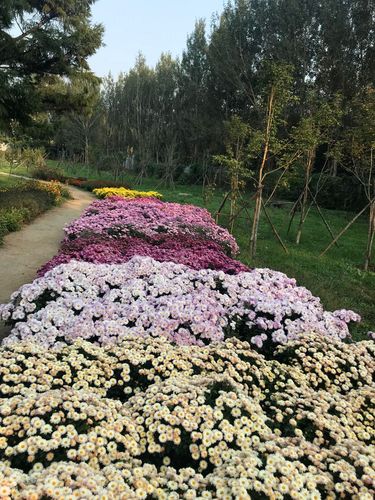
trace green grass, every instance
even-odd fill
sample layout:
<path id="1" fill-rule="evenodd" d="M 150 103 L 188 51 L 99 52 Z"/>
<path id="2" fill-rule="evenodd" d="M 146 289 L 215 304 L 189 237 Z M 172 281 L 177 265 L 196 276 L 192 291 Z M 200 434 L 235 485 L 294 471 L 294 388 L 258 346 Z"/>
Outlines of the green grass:
<path id="1" fill-rule="evenodd" d="M 339 247 L 332 248 L 322 259 L 318 255 L 329 243 L 331 239 L 317 211 L 312 209 L 305 225 L 300 245 L 295 245 L 296 221 L 289 235 L 286 234 L 289 220 L 289 213 L 288 209 L 269 208 L 269 213 L 277 229 L 287 246 L 290 253 L 286 254 L 274 236 L 266 218 L 262 215 L 259 232 L 258 255 L 253 262 L 250 257 L 249 248 L 250 220 L 245 219 L 238 220 L 233 233 L 240 247 L 240 260 L 252 267 L 266 267 L 281 271 L 296 279 L 299 284 L 306 287 L 315 295 L 320 297 L 324 306 L 328 310 L 347 308 L 353 309 L 362 316 L 362 323 L 353 329 L 355 338 L 364 338 L 367 330 L 375 330 L 375 272 L 364 273 L 361 269 L 363 263 L 367 231 L 367 222 L 365 216 L 355 223 L 339 242 Z M 188 186 L 184 185 L 167 188 L 161 186 L 159 180 L 145 178 L 139 186 L 135 185 L 135 177 L 125 173 L 123 180 L 133 187 L 144 190 L 155 189 L 163 193 L 166 200 L 203 206 L 202 191 L 201 186 Z M 87 177 L 91 179 L 115 179 L 110 172 L 99 172 L 81 165 L 63 164 L 49 160 L 49 166 L 61 169 L 65 175 L 75 177 Z M 336 235 L 354 215 L 350 213 L 328 210 L 322 210 Z M 214 215 L 223 200 L 223 192 L 217 190 L 207 207 Z M 224 215 L 219 221 L 224 227 L 229 220 Z M 0 165 L 0 171 L 6 167 Z M 27 173 L 22 171 L 21 175 Z"/>
<path id="2" fill-rule="evenodd" d="M 25 177 L 31 176 L 31 174 L 30 169 L 29 169 L 24 166 L 19 166 L 14 168 L 10 168 L 9 164 L 4 160 L 0 158 L 0 172 L 9 173 L 16 174 L 14 175 L 27 176 Z M 3 177 L 5 176 L 0 176 Z"/>

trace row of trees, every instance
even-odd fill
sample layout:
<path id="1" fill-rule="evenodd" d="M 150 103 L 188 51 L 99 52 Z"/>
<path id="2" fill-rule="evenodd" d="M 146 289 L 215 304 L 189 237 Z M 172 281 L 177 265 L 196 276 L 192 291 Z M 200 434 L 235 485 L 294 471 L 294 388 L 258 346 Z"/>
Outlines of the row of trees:
<path id="1" fill-rule="evenodd" d="M 104 155 L 126 155 L 130 147 L 134 151 L 140 170 L 152 163 L 165 166 L 171 170 L 178 165 L 205 164 L 212 161 L 213 155 L 222 154 L 225 140 L 225 122 L 235 115 L 262 135 L 267 117 L 267 103 L 272 71 L 279 72 L 280 80 L 277 85 L 284 88 L 286 82 L 288 98 L 281 98 L 280 122 L 277 132 L 278 138 L 286 138 L 303 121 L 306 135 L 309 127 L 313 144 L 310 148 L 311 164 L 317 163 L 314 151 L 325 145 L 331 149 L 341 137 L 341 133 L 353 121 L 354 101 L 360 99 L 367 100 L 369 88 L 375 84 L 375 39 L 374 31 L 375 3 L 364 0 L 232 0 L 225 8 L 223 13 L 215 18 L 208 34 L 204 21 L 197 22 L 194 32 L 188 37 L 186 49 L 179 61 L 164 53 L 155 68 L 150 68 L 141 54 L 132 69 L 115 80 L 110 76 L 103 81 L 100 94 L 98 85 L 91 81 L 91 87 L 79 77 L 73 84 L 77 87 L 76 94 L 81 95 L 82 84 L 87 96 L 91 93 L 89 106 L 75 114 L 64 116 L 57 134 L 56 147 L 80 154 L 86 162 Z M 330 167 L 334 174 L 340 165 L 336 157 L 331 156 Z M 328 113 L 323 119 L 334 123 L 322 126 L 320 115 Z M 60 134 L 67 129 L 74 130 L 71 134 Z M 53 125 L 59 127 L 60 115 Z"/>

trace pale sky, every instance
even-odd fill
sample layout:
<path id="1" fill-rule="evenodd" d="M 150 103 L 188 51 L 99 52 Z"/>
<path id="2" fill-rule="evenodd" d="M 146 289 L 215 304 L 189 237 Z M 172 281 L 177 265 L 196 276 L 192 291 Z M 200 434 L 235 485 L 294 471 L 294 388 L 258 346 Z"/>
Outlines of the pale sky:
<path id="1" fill-rule="evenodd" d="M 102 23 L 105 28 L 104 42 L 106 46 L 102 47 L 89 61 L 92 70 L 99 76 L 106 76 L 110 71 L 115 78 L 120 72 L 127 72 L 133 65 L 139 50 L 144 54 L 149 65 L 154 66 L 162 52 L 169 52 L 174 56 L 180 56 L 186 45 L 187 36 L 193 31 L 196 19 L 205 18 L 210 26 L 212 14 L 222 11 L 226 0 L 98 0 L 93 7 L 93 21 Z"/>

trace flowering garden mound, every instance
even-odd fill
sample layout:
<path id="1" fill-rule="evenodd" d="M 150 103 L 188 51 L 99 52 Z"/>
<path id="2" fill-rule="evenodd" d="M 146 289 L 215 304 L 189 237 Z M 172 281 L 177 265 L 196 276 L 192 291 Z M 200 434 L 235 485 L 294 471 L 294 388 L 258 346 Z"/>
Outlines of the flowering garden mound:
<path id="1" fill-rule="evenodd" d="M 284 274 L 266 269 L 251 270 L 233 259 L 238 246 L 228 232 L 215 225 L 208 212 L 196 207 L 166 203 L 148 198 L 129 200 L 116 197 L 95 202 L 80 218 L 68 227 L 60 253 L 41 270 L 39 278 L 14 293 L 9 303 L 0 307 L 1 316 L 13 329 L 0 348 L 0 498 L 39 499 L 49 498 L 164 499 L 341 498 L 372 499 L 374 495 L 375 441 L 375 346 L 373 340 L 352 343 L 348 326 L 361 318 L 351 311 L 326 312 L 317 298 Z"/>

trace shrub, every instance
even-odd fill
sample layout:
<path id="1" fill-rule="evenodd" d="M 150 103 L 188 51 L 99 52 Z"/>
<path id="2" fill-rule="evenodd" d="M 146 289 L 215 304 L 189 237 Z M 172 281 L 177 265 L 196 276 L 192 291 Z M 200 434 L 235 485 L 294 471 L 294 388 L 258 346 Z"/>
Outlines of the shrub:
<path id="1" fill-rule="evenodd" d="M 85 181 L 88 179 L 84 178 L 68 178 L 67 181 L 68 184 L 76 187 L 81 188 L 82 186 L 83 181 Z"/>
<path id="2" fill-rule="evenodd" d="M 12 208 L 7 210 L 0 210 L 0 231 L 4 234 L 10 232 L 19 230 L 25 220 L 27 220 L 28 214 L 27 209 L 23 208 Z"/>
<path id="3" fill-rule="evenodd" d="M 50 183 L 45 183 L 34 181 L 24 182 L 6 188 L 0 189 L 0 241 L 8 232 L 18 230 L 23 224 L 31 221 L 37 216 L 51 207 L 59 204 L 62 200 L 70 197 L 69 193 L 61 184 L 52 182 Z"/>
<path id="4" fill-rule="evenodd" d="M 59 171 L 58 170 L 44 165 L 45 166 L 40 166 L 32 170 L 32 177 L 40 180 L 49 181 L 57 181 L 63 183 L 67 182 L 67 177 L 64 175 Z"/>
<path id="5" fill-rule="evenodd" d="M 76 186 L 91 192 L 95 189 L 110 188 L 121 188 L 130 189 L 130 186 L 126 183 L 121 181 L 105 180 L 83 180 L 75 179 L 73 185 L 77 185 Z M 79 181 L 79 183 L 76 182 Z"/>
<path id="6" fill-rule="evenodd" d="M 350 352 L 342 341 L 310 334 L 293 342 L 285 363 L 268 359 L 253 350 L 249 343 L 232 340 L 201 348 L 197 346 L 179 347 L 157 339 L 127 339 L 118 345 L 104 349 L 81 341 L 51 352 L 32 342 L 0 348 L 0 444 L 3 456 L 0 466 L 0 492 L 11 498 L 60 498 L 69 494 L 81 498 L 168 498 L 172 499 L 273 498 L 354 498 L 372 500 L 374 492 L 371 475 L 375 464 L 374 444 L 369 444 L 375 415 L 373 390 L 368 386 L 350 386 L 344 394 L 338 384 L 319 389 L 311 382 L 322 373 L 318 362 L 309 364 L 309 377 L 305 376 L 300 360 L 306 344 L 312 356 L 316 346 L 326 342 L 330 350 L 339 354 L 342 368 L 337 375 L 354 373 L 357 362 L 366 351 L 370 357 L 366 360 L 369 380 L 374 377 L 375 359 L 369 341 L 352 344 Z"/>
<path id="7" fill-rule="evenodd" d="M 67 385 L 77 390 L 83 389 L 93 391 L 104 397 L 126 402 L 134 395 L 145 390 L 155 383 L 180 375 L 191 376 L 199 375 L 206 376 L 225 374 L 230 379 L 232 384 L 254 397 L 273 386 L 276 379 L 278 388 L 284 387 L 289 383 L 291 378 L 297 379 L 294 373 L 301 370 L 285 367 L 280 363 L 274 364 L 267 369 L 267 363 L 264 357 L 253 349 L 249 343 L 233 338 L 220 343 L 214 343 L 207 346 L 174 346 L 163 339 L 150 337 L 141 338 L 128 335 L 119 343 L 104 349 L 89 342 L 81 340 L 52 351 L 35 343 L 21 342 L 2 347 L 0 351 L 0 396 L 4 399 L 23 394 L 29 389 L 40 393 L 61 388 Z M 337 348 L 341 350 L 341 342 Z"/>
<path id="8" fill-rule="evenodd" d="M 46 465 L 53 461 L 72 461 L 106 465 L 113 461 L 128 460 L 138 449 L 136 432 L 127 431 L 134 426 L 132 421 L 122 410 L 122 404 L 112 400 L 108 400 L 88 391 L 79 391 L 65 388 L 41 393 L 28 392 L 24 395 L 9 398 L 6 405 L 1 407 L 1 417 L 0 440 L 9 466 L 18 467 L 27 473 L 37 462 Z M 97 453 L 98 440 L 102 442 L 103 453 Z"/>

